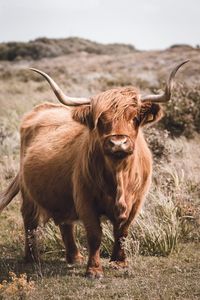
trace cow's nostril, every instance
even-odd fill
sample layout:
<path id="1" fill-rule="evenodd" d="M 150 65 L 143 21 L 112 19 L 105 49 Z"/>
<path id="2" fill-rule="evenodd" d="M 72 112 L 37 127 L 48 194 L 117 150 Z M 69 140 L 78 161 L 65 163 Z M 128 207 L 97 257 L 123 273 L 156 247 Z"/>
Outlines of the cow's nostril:
<path id="1" fill-rule="evenodd" d="M 122 144 L 127 144 L 128 140 L 129 139 L 125 138 L 124 139 L 122 142 Z"/>
<path id="2" fill-rule="evenodd" d="M 115 141 L 114 141 L 111 139 L 110 138 L 108 142 L 110 146 L 115 146 Z"/>
<path id="3" fill-rule="evenodd" d="M 110 146 L 121 146 L 127 144 L 128 141 L 127 137 L 119 138 L 113 138 L 115 137 L 111 138 L 110 137 L 109 142 Z"/>

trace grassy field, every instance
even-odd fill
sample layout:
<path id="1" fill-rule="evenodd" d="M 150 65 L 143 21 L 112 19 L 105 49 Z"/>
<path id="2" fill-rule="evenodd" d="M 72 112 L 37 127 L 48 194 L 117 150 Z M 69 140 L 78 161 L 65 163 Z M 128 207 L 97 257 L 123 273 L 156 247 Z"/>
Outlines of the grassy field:
<path id="1" fill-rule="evenodd" d="M 87 247 L 84 231 L 81 225 L 77 225 L 77 239 L 85 260 L 82 266 L 73 266 L 65 264 L 63 246 L 58 229 L 52 222 L 38 229 L 41 260 L 39 265 L 28 265 L 23 262 L 24 234 L 20 212 L 20 194 L 13 201 L 0 215 L 0 299 L 200 299 L 200 134 L 200 74 L 199 70 L 200 50 L 190 47 L 177 47 L 161 51 L 140 52 L 135 49 L 117 46 L 112 52 L 114 46 L 106 48 L 93 44 L 83 49 L 80 41 L 78 49 L 75 41 L 71 41 L 69 54 L 50 58 L 46 57 L 36 60 L 30 57 L 18 57 L 12 61 L 0 60 L 0 191 L 5 189 L 19 168 L 19 135 L 18 130 L 21 116 L 35 105 L 46 101 L 57 102 L 47 83 L 39 76 L 29 71 L 27 67 L 35 67 L 49 73 L 60 85 L 66 93 L 76 96 L 87 96 L 117 86 L 134 85 L 141 89 L 142 93 L 156 91 L 161 87 L 171 68 L 180 60 L 191 59 L 190 63 L 183 68 L 178 75 L 173 95 L 173 101 L 165 106 L 166 116 L 156 128 L 148 128 L 145 133 L 154 157 L 154 165 L 153 184 L 142 211 L 136 222 L 131 228 L 128 238 L 124 245 L 129 261 L 129 268 L 116 270 L 108 263 L 113 241 L 111 225 L 105 220 L 103 227 L 104 234 L 101 251 L 105 273 L 105 279 L 93 281 L 84 278 L 87 254 Z"/>

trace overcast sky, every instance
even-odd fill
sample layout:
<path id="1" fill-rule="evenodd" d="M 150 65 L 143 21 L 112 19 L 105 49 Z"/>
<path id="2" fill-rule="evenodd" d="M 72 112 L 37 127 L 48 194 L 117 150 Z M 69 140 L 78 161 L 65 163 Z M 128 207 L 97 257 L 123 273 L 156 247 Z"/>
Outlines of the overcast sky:
<path id="1" fill-rule="evenodd" d="M 177 43 L 187 43 L 192 45 L 196 45 L 200 43 L 200 0 L 0 0 L 0 42 L 15 41 L 26 41 L 40 37 L 62 38 L 72 36 L 77 36 L 105 43 L 119 42 L 132 44 L 139 49 L 161 49 Z"/>

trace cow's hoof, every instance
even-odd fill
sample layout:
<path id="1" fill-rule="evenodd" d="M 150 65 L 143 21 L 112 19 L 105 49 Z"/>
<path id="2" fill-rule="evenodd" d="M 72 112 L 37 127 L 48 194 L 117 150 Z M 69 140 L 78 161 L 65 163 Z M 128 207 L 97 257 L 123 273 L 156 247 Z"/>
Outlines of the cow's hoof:
<path id="1" fill-rule="evenodd" d="M 87 275 L 85 276 L 89 279 L 102 279 L 104 277 L 102 269 L 92 268 L 91 268 L 87 270 L 85 275 Z"/>
<path id="2" fill-rule="evenodd" d="M 110 266 L 114 269 L 123 269 L 128 268 L 128 263 L 125 259 L 125 261 L 110 261 Z"/>
<path id="3" fill-rule="evenodd" d="M 77 255 L 73 257 L 70 257 L 69 259 L 69 257 L 66 259 L 68 264 L 76 265 L 80 265 L 83 264 L 84 260 L 84 257 L 80 254 Z"/>
<path id="4" fill-rule="evenodd" d="M 79 264 L 79 265 L 84 263 L 84 258 L 81 254 L 77 256 L 74 258 L 74 264 Z"/>

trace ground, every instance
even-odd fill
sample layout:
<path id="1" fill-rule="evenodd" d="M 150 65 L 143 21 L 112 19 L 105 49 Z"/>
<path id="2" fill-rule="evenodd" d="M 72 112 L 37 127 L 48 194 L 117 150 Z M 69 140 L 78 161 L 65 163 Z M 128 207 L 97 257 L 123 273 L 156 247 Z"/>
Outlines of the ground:
<path id="1" fill-rule="evenodd" d="M 3 282 L 0 291 L 0 299 L 82 299 L 182 299 L 200 299 L 200 262 L 199 258 L 200 254 L 200 243 L 186 243 L 179 245 L 179 249 L 168 257 L 157 257 L 136 255 L 129 258 L 129 269 L 116 270 L 111 267 L 109 263 L 109 259 L 103 259 L 103 264 L 105 273 L 105 277 L 100 280 L 90 280 L 84 277 L 86 263 L 86 259 L 82 266 L 72 266 L 66 264 L 61 251 L 57 252 L 55 248 L 51 253 L 43 253 L 40 265 L 33 265 L 25 264 L 23 260 L 23 233 L 22 222 L 19 214 L 16 216 L 19 205 L 19 201 L 9 208 L 1 218 L 1 232 L 3 233 L 0 238 L 1 249 L 0 250 L 0 282 Z M 23 274 L 26 274 L 28 281 L 23 279 Z"/>

